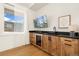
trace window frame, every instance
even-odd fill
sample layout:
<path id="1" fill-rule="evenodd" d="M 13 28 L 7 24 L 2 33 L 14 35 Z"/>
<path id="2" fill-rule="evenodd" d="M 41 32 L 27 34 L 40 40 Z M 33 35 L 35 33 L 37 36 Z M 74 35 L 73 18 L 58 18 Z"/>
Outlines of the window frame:
<path id="1" fill-rule="evenodd" d="M 26 15 L 25 10 L 24 12 L 21 8 L 20 10 L 16 5 L 16 7 L 10 6 L 8 4 L 8 7 L 4 6 L 4 8 L 13 7 L 14 8 L 14 12 L 15 10 L 20 12 L 24 14 L 23 18 L 24 16 L 23 23 L 23 31 L 21 32 L 14 32 L 16 31 L 13 32 L 5 31 L 5 29 L 3 29 L 3 32 L 7 34 L 11 34 L 9 33 L 14 34 L 23 34 L 28 31 L 25 29 L 27 29 L 26 26 Z M 4 21 L 4 25 L 5 24 L 5 20 L 2 21 Z M 4 12 L 2 13 L 4 14 Z M 4 19 L 4 15 L 3 16 Z M 5 25 L 3 26 L 5 27 Z M 3 10 L 4 10 L 4 9 L 3 8 Z"/>

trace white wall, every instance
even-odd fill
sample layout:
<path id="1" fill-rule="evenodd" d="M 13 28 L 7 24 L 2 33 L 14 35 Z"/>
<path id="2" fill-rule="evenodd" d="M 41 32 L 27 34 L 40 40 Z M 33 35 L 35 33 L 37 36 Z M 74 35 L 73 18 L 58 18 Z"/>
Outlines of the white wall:
<path id="1" fill-rule="evenodd" d="M 25 41 L 24 34 L 0 34 L 0 51 L 2 51 L 13 48 L 23 45 L 25 45 L 25 42 L 27 39 Z"/>
<path id="2" fill-rule="evenodd" d="M 34 26 L 33 21 L 35 19 L 36 13 L 35 11 L 28 9 L 27 12 L 27 17 L 28 21 L 27 19 L 28 25 L 28 29 L 30 30 L 34 30 Z"/>
<path id="3" fill-rule="evenodd" d="M 48 25 L 49 23 L 48 27 L 49 26 L 48 28 L 43 28 L 39 29 L 37 28 L 33 28 L 36 30 L 40 30 L 53 31 L 53 26 L 56 26 L 58 32 L 59 31 L 70 31 L 67 29 L 58 29 L 58 17 L 66 15 L 71 15 L 71 22 L 72 24 L 76 24 L 78 27 L 79 23 L 79 4 L 75 3 L 76 4 L 72 3 L 68 4 L 69 3 L 62 3 L 64 4 L 60 3 L 53 3 L 51 4 L 51 3 L 46 6 L 42 8 L 38 11 L 36 12 L 37 14 L 37 16 L 42 15 L 47 15 L 48 19 Z"/>
<path id="4" fill-rule="evenodd" d="M 15 8 L 19 8 L 18 9 L 23 11 L 25 15 L 25 19 L 24 24 L 25 22 L 24 28 L 24 32 L 22 33 L 4 33 L 4 21 L 3 14 L 4 16 L 3 11 L 3 5 L 0 5 L 0 51 L 2 51 L 13 48 L 27 44 L 29 44 L 29 35 L 28 26 L 29 22 L 27 22 L 27 20 L 31 20 L 32 15 L 33 16 L 31 12 L 34 12 L 32 11 L 27 8 L 21 7 L 23 6 L 16 5 Z M 29 11 L 29 12 L 28 13 L 28 11 Z M 30 14 L 30 15 L 29 16 L 29 14 Z"/>

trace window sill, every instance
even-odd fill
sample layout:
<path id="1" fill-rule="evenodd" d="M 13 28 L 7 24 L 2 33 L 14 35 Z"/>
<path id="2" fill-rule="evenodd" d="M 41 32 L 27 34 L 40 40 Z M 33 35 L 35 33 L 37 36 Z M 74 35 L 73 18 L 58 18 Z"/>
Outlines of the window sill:
<path id="1" fill-rule="evenodd" d="M 2 32 L 4 33 L 0 33 L 3 34 L 25 34 L 25 32 Z"/>

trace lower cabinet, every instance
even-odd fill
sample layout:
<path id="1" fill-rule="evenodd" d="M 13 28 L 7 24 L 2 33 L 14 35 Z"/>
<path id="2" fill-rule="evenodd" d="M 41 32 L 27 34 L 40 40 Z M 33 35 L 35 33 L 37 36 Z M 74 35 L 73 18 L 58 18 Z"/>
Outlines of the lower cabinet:
<path id="1" fill-rule="evenodd" d="M 30 39 L 30 43 L 35 44 L 36 44 L 36 38 L 35 33 L 30 33 L 29 36 Z"/>
<path id="2" fill-rule="evenodd" d="M 65 38 L 61 38 L 61 43 L 62 47 L 61 51 L 62 49 L 61 55 L 64 56 L 77 56 L 78 54 L 78 40 L 77 39 Z"/>
<path id="3" fill-rule="evenodd" d="M 47 53 L 49 48 L 48 45 L 49 47 L 48 39 L 49 39 L 48 35 L 43 35 L 42 38 L 42 49 L 46 51 Z"/>
<path id="4" fill-rule="evenodd" d="M 40 49 L 41 49 L 51 54 L 51 55 L 58 56 L 78 56 L 79 54 L 79 49 L 78 51 L 79 47 L 78 48 L 79 44 L 79 40 L 77 39 L 68 38 L 56 36 L 49 35 L 43 34 L 42 37 L 41 45 Z M 35 45 L 37 46 L 39 45 L 36 45 L 36 38 L 34 37 L 36 37 L 34 33 L 30 33 L 30 42 Z"/>
<path id="5" fill-rule="evenodd" d="M 50 37 L 48 43 L 49 41 L 49 53 L 52 55 L 56 55 L 54 56 L 59 55 L 61 54 L 59 54 L 60 50 L 60 47 L 59 49 L 60 45 L 59 37 L 53 36 Z"/>

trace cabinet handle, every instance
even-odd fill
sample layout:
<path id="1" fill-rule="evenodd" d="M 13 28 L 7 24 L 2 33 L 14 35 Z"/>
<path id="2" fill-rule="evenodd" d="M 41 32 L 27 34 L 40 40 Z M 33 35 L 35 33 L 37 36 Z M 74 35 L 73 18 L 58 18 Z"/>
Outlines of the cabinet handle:
<path id="1" fill-rule="evenodd" d="M 72 41 L 70 40 L 64 40 L 70 42 Z"/>
<path id="2" fill-rule="evenodd" d="M 51 40 L 51 37 L 49 37 L 48 40 Z"/>
<path id="3" fill-rule="evenodd" d="M 65 45 L 72 46 L 72 45 L 64 43 Z"/>

